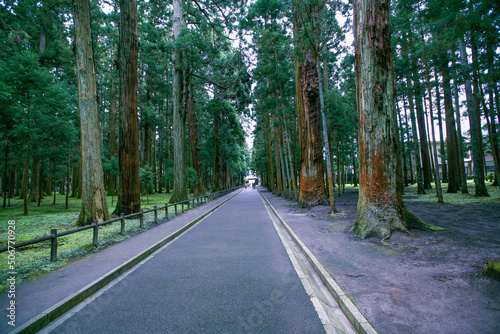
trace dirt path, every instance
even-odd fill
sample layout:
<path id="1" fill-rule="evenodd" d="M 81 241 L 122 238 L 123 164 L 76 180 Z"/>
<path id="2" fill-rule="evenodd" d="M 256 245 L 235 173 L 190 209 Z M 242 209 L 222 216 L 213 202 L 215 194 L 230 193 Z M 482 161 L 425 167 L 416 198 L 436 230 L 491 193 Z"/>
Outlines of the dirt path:
<path id="1" fill-rule="evenodd" d="M 440 205 L 422 202 L 407 202 L 407 207 L 424 221 L 450 229 L 444 232 L 433 232 L 411 231 L 410 235 L 396 233 L 383 244 L 377 239 L 361 240 L 354 237 L 350 229 L 356 217 L 357 190 L 349 190 L 337 199 L 337 208 L 342 211 L 333 218 L 328 215 L 328 207 L 320 206 L 309 210 L 297 209 L 293 202 L 274 197 L 264 190 L 265 194 L 280 213 L 351 297 L 363 313 L 380 333 L 500 333 L 500 282 L 482 277 L 482 268 L 487 261 L 500 261 L 500 203 L 455 205 L 451 204 Z"/>

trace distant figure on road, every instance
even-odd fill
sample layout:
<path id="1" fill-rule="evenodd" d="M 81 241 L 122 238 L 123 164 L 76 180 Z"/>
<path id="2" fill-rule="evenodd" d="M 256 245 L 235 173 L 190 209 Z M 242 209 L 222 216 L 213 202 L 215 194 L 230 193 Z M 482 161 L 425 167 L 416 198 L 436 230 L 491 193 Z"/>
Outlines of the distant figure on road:
<path id="1" fill-rule="evenodd" d="M 252 188 L 255 189 L 255 183 L 252 183 Z"/>

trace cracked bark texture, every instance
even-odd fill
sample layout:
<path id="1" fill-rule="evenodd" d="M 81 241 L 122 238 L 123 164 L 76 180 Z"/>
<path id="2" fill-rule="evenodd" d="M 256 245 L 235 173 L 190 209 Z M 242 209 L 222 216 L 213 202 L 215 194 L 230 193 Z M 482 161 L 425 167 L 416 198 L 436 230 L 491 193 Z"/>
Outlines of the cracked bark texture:
<path id="1" fill-rule="evenodd" d="M 123 213 L 128 214 L 138 212 L 141 206 L 140 197 L 139 164 L 139 144 L 137 100 L 138 80 L 137 76 L 138 66 L 138 49 L 137 18 L 137 2 L 134 0 L 120 0 L 120 22 L 119 55 L 120 94 L 119 107 L 119 154 L 120 176 L 120 188 L 119 199 L 115 213 L 118 214 Z"/>
<path id="2" fill-rule="evenodd" d="M 390 236 L 393 231 L 407 231 L 409 224 L 405 223 L 405 218 L 409 223 L 414 219 L 419 219 L 410 214 L 405 208 L 397 188 L 397 153 L 398 139 L 394 130 L 397 121 L 394 106 L 394 87 L 393 68 L 391 56 L 389 15 L 390 1 L 376 0 L 355 0 L 354 5 L 354 17 L 357 101 L 359 124 L 359 131 L 358 135 L 360 164 L 359 170 L 360 176 L 360 183 L 357 218 L 352 230 L 357 235 L 363 238 L 372 237 L 384 238 Z"/>
<path id="3" fill-rule="evenodd" d="M 76 62 L 78 95 L 80 119 L 81 137 L 82 193 L 82 203 L 80 213 L 76 224 L 80 226 L 91 223 L 95 220 L 101 222 L 110 219 L 107 204 L 101 154 L 101 129 L 99 119 L 95 74 L 92 45 L 89 0 L 75 0 L 73 4 L 74 14 L 74 28 L 75 32 L 74 49 Z"/>

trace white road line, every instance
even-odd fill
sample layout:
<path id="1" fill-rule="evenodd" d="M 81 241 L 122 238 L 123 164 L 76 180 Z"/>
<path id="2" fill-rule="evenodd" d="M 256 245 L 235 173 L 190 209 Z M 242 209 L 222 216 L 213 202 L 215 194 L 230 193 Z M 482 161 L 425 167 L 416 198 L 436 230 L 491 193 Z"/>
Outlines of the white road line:
<path id="1" fill-rule="evenodd" d="M 283 229 L 280 223 L 270 208 L 269 204 L 262 198 L 261 198 L 275 229 L 283 244 L 291 262 L 305 290 L 309 297 L 327 334 L 357 333 L 343 314 L 335 311 L 340 309 L 333 298 L 329 293 L 322 283 L 320 279 Z"/>

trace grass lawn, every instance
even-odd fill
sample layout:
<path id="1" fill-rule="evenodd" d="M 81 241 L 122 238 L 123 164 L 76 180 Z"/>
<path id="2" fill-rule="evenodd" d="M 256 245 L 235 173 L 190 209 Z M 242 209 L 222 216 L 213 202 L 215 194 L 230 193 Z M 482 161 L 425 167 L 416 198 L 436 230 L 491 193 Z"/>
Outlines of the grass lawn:
<path id="1" fill-rule="evenodd" d="M 467 183 L 469 194 L 462 194 L 461 192 L 455 193 L 446 193 L 447 187 L 446 183 L 442 184 L 443 200 L 445 203 L 454 204 L 485 203 L 484 204 L 493 202 L 498 203 L 500 200 L 500 187 L 496 186 L 492 186 L 492 182 L 486 181 L 486 187 L 490 197 L 474 197 L 474 180 L 468 180 Z M 432 189 L 426 190 L 426 194 L 420 195 L 417 194 L 417 184 L 409 185 L 411 186 L 405 188 L 405 193 L 403 196 L 404 201 L 413 202 L 426 202 L 433 203 L 437 202 L 437 195 L 435 185 L 436 184 L 432 183 Z"/>
<path id="2" fill-rule="evenodd" d="M 29 203 L 29 216 L 23 216 L 23 201 L 17 198 L 12 198 L 10 207 L 0 209 L 0 245 L 4 247 L 7 243 L 7 221 L 15 221 L 15 242 L 22 241 L 50 234 L 51 228 L 57 228 L 59 232 L 75 228 L 75 223 L 80 210 L 81 200 L 69 197 L 69 207 L 65 210 L 65 197 L 58 194 L 57 205 L 52 205 L 53 197 L 47 196 L 41 202 L 41 206 L 37 207 L 36 203 Z M 58 262 L 50 262 L 50 240 L 16 250 L 15 267 L 18 283 L 31 280 L 37 277 L 42 276 L 55 269 L 65 265 L 69 262 L 87 254 L 98 251 L 92 245 L 93 233 L 91 229 L 58 238 Z M 129 238 L 142 231 L 139 226 L 139 218 L 126 221 L 126 236 L 121 236 L 119 222 L 104 226 L 99 229 L 99 249 Z M 141 196 L 142 209 L 151 209 L 155 206 L 161 207 L 170 200 L 170 194 L 155 194 L 147 196 Z M 0 257 L 0 292 L 6 289 L 7 284 L 6 280 L 8 268 L 8 252 L 1 252 Z M 154 220 L 154 212 L 145 214 L 145 229 L 152 225 Z M 108 196 L 107 200 L 110 213 L 116 204 L 117 197 Z M 164 219 L 164 210 L 158 213 L 158 219 Z"/>
<path id="3" fill-rule="evenodd" d="M 443 199 L 445 203 L 454 204 L 484 203 L 496 203 L 500 202 L 500 187 L 496 186 L 492 186 L 492 182 L 485 181 L 487 190 L 490 196 L 488 197 L 474 197 L 474 180 L 467 180 L 468 194 L 462 194 L 461 192 L 455 193 L 446 193 L 447 187 L 447 183 L 441 184 L 443 193 Z M 431 183 L 432 189 L 426 190 L 426 194 L 417 194 L 417 185 L 416 183 L 405 188 L 405 192 L 402 197 L 405 202 L 424 202 L 433 203 L 437 202 L 437 195 L 435 185 L 435 183 Z M 358 187 L 354 187 L 350 184 L 346 184 L 346 189 L 358 189 Z M 336 196 L 338 189 L 336 189 Z"/>

